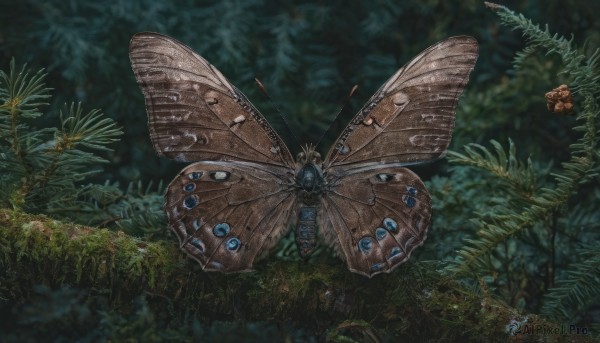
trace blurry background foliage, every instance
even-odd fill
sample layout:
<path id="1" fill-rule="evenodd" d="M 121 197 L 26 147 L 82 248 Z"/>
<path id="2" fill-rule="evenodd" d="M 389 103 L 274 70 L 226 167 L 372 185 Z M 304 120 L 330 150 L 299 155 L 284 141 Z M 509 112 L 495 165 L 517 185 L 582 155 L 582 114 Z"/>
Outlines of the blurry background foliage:
<path id="1" fill-rule="evenodd" d="M 51 88 L 47 106 L 39 106 L 44 115 L 27 122 L 32 131 L 60 125 L 59 112 L 65 103 L 82 101 L 86 109 L 99 108 L 125 132 L 121 140 L 106 146 L 112 150 L 98 153 L 109 162 L 92 167 L 101 170 L 77 185 L 85 190 L 79 200 L 101 211 L 58 213 L 79 222 L 115 226 L 137 235 L 157 235 L 175 241 L 165 231 L 160 181 L 168 182 L 184 165 L 156 157 L 150 142 L 142 94 L 133 77 L 128 58 L 128 41 L 135 32 L 155 31 L 177 38 L 210 61 L 258 107 L 280 133 L 286 132 L 277 111 L 255 84 L 254 77 L 259 78 L 301 142 L 316 142 L 329 126 L 353 85 L 360 86 L 324 140 L 323 153 L 350 118 L 386 79 L 413 56 L 435 42 L 453 35 L 473 35 L 480 43 L 480 57 L 459 106 L 452 146 L 452 164 L 445 160 L 415 168 L 427 182 L 433 197 L 434 215 L 427 243 L 417 251 L 415 260 L 447 261 L 446 268 L 480 291 L 496 293 L 511 305 L 529 311 L 583 323 L 600 322 L 600 255 L 598 247 L 600 190 L 598 176 L 598 145 L 587 147 L 592 165 L 575 180 L 563 202 L 529 218 L 515 216 L 526 223 L 512 231 L 502 226 L 508 212 L 538 206 L 532 201 L 541 188 L 551 189 L 560 183 L 561 165 L 584 150 L 570 146 L 584 135 L 572 127 L 597 124 L 597 91 L 569 83 L 578 78 L 565 71 L 564 54 L 546 54 L 553 41 L 536 49 L 527 49 L 518 57 L 518 70 L 513 64 L 517 52 L 526 47 L 522 29 L 514 30 L 515 23 L 502 26 L 498 17 L 478 0 L 454 1 L 204 1 L 0 1 L 0 68 L 8 73 L 11 58 L 35 71 L 46 67 L 46 87 Z M 550 32 L 569 38 L 576 53 L 589 58 L 600 44 L 600 2 L 583 0 L 503 1 L 501 3 L 541 25 L 547 24 Z M 547 110 L 544 94 L 564 82 L 574 89 L 575 111 L 586 118 L 553 114 Z M 487 233 L 501 239 L 481 254 Z M 286 133 L 284 137 L 294 152 L 300 146 Z M 593 64 L 587 69 L 591 79 L 598 74 L 598 66 Z M 466 153 L 463 147 L 470 143 L 482 144 L 483 149 L 472 145 Z M 476 255 L 477 264 L 460 264 Z M 37 212 L 52 212 L 39 207 Z"/>
<path id="2" fill-rule="evenodd" d="M 351 103 L 344 111 L 345 119 L 354 114 L 391 74 L 416 54 L 435 42 L 453 35 L 465 34 L 475 36 L 481 44 L 480 58 L 470 80 L 458 119 L 454 142 L 456 148 L 472 141 L 487 142 L 491 137 L 505 143 L 510 135 L 516 140 L 542 138 L 531 153 L 556 153 L 564 150 L 564 140 L 569 141 L 567 125 L 558 120 L 551 125 L 544 116 L 532 114 L 533 100 L 544 101 L 537 97 L 558 81 L 555 72 L 559 66 L 551 59 L 524 74 L 517 88 L 515 82 L 501 90 L 488 87 L 509 83 L 513 53 L 524 46 L 519 34 L 501 26 L 493 14 L 478 0 L 452 2 L 436 0 L 420 1 L 293 1 L 179 1 L 175 2 L 139 1 L 0 1 L 0 66 L 7 71 L 9 59 L 15 57 L 18 65 L 26 62 L 35 71 L 43 67 L 48 71 L 47 86 L 53 89 L 49 113 L 56 113 L 64 103 L 83 101 L 87 108 L 101 108 L 125 130 L 124 137 L 107 157 L 111 162 L 97 179 L 123 182 L 168 179 L 181 168 L 179 164 L 156 157 L 149 140 L 142 94 L 135 82 L 128 58 L 128 45 L 132 34 L 142 31 L 155 31 L 169 35 L 187 44 L 216 66 L 283 132 L 277 112 L 260 92 L 253 79 L 258 77 L 290 123 L 292 131 L 303 141 L 316 142 L 329 125 L 353 85 L 360 85 Z M 550 24 L 554 33 L 574 36 L 578 46 L 595 47 L 600 40 L 599 25 L 594 16 L 600 5 L 592 1 L 509 1 L 505 4 L 536 22 Z M 493 106 L 477 100 L 483 93 L 495 90 Z M 51 115 L 40 119 L 50 125 L 57 120 Z"/>

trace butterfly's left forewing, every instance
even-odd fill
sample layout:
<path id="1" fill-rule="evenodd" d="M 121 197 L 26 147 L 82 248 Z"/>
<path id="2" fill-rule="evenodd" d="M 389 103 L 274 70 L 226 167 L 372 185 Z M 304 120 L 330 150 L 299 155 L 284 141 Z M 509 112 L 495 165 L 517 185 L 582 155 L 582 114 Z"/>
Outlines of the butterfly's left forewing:
<path id="1" fill-rule="evenodd" d="M 245 97 L 240 91 L 236 88 L 211 64 L 188 47 L 174 39 L 157 33 L 143 32 L 135 35 L 131 38 L 129 55 L 134 73 L 145 97 L 150 135 L 156 151 L 163 156 L 183 162 L 206 160 L 246 161 L 293 168 L 295 162 L 285 144 L 266 120 Z"/>
<path id="2" fill-rule="evenodd" d="M 374 95 L 346 127 L 329 152 L 324 162 L 325 169 L 340 167 L 344 169 L 353 168 L 357 165 L 402 164 L 413 164 L 432 160 L 438 158 L 444 154 L 450 142 L 458 99 L 467 83 L 469 74 L 474 67 L 478 54 L 478 45 L 473 37 L 459 36 L 444 40 L 426 49 L 394 74 Z"/>

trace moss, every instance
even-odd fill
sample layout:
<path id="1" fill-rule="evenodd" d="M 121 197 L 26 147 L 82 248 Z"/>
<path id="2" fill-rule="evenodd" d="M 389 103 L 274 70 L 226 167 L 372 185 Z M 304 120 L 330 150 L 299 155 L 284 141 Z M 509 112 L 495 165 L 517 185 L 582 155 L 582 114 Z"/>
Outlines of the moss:
<path id="1" fill-rule="evenodd" d="M 9 210 L 0 210 L 0 242 L 1 248 L 0 299 L 4 302 L 23 302 L 30 298 L 36 285 L 42 284 L 56 289 L 69 285 L 86 290 L 86 297 L 103 297 L 109 307 L 128 317 L 137 310 L 130 300 L 142 297 L 146 300 L 153 321 L 166 327 L 191 316 L 203 322 L 248 320 L 287 323 L 301 327 L 332 342 L 367 341 L 378 337 L 385 342 L 400 339 L 424 340 L 437 339 L 449 341 L 506 341 L 509 337 L 507 328 L 511 321 L 523 317 L 516 310 L 500 303 L 486 294 L 477 294 L 456 282 L 443 277 L 431 265 L 408 263 L 392 274 L 368 279 L 345 270 L 342 262 L 333 265 L 275 261 L 260 263 L 257 271 L 241 274 L 203 273 L 197 264 L 180 252 L 174 240 L 167 242 L 146 242 L 123 233 L 58 222 L 47 218 Z M 553 325 L 538 317 L 529 316 L 530 320 L 549 326 Z M 587 341 L 588 336 L 569 336 L 576 341 Z"/>

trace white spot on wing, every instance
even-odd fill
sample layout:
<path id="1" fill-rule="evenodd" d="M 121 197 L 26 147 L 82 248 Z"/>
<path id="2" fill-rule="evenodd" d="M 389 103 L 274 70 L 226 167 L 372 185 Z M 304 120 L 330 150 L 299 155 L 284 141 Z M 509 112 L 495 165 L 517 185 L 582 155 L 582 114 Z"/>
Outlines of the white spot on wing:
<path id="1" fill-rule="evenodd" d="M 227 178 L 227 173 L 222 171 L 218 171 L 214 173 L 213 177 L 217 180 L 223 180 Z"/>
<path id="2" fill-rule="evenodd" d="M 392 98 L 393 103 L 397 106 L 402 107 L 400 106 L 404 106 L 409 102 L 409 98 L 408 95 L 402 92 L 397 92 L 399 93 L 394 94 Z"/>

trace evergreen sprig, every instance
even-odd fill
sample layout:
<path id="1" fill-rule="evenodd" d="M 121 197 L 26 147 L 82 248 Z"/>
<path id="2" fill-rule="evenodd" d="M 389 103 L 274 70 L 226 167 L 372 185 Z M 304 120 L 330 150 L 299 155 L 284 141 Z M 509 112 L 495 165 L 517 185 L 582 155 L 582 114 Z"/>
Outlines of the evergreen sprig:
<path id="1" fill-rule="evenodd" d="M 65 105 L 59 114 L 60 128 L 51 127 L 35 128 L 36 119 L 44 116 L 39 107 L 47 104 L 46 100 L 50 98 L 49 89 L 44 86 L 44 75 L 43 70 L 31 75 L 24 66 L 18 70 L 13 60 L 8 74 L 0 71 L 0 206 L 11 206 L 15 209 L 48 214 L 86 224 L 117 227 L 131 234 L 157 237 L 165 234 L 166 220 L 162 206 L 162 184 L 153 192 L 151 182 L 144 188 L 141 182 L 132 184 L 125 190 L 120 189 L 118 184 L 106 182 L 102 184 L 83 184 L 86 178 L 100 171 L 98 166 L 109 161 L 96 153 L 111 151 L 110 144 L 118 140 L 122 133 L 113 120 L 107 117 L 99 110 L 84 112 L 81 104 Z"/>
<path id="2" fill-rule="evenodd" d="M 77 203 L 86 189 L 77 184 L 98 170 L 92 169 L 98 164 L 108 161 L 88 150 L 110 151 L 106 145 L 116 141 L 122 133 L 114 121 L 106 117 L 97 109 L 84 114 L 80 104 L 67 106 L 60 114 L 60 129 L 51 127 L 38 129 L 31 120 L 44 115 L 39 109 L 49 97 L 49 89 L 45 87 L 43 70 L 31 75 L 24 67 L 17 69 L 13 60 L 8 74 L 0 71 L 0 159 L 0 202 L 5 206 L 9 204 L 14 208 L 35 212 L 51 212 L 73 207 L 73 203 Z"/>
<path id="3" fill-rule="evenodd" d="M 113 221 L 118 228 L 131 235 L 138 236 L 143 236 L 148 239 L 166 238 L 169 233 L 166 229 L 167 223 L 165 213 L 163 209 L 164 199 L 163 194 L 165 189 L 161 181 L 157 186 L 155 191 L 151 182 L 144 186 L 140 180 L 136 183 L 130 183 L 125 191 L 120 190 L 115 186 L 115 191 L 116 198 L 94 196 L 92 201 L 99 208 L 101 208 L 107 221 L 102 224 L 106 225 Z M 98 191 L 102 192 L 103 187 L 98 187 Z"/>
<path id="4" fill-rule="evenodd" d="M 569 266 L 572 271 L 565 274 L 555 270 L 557 256 L 561 253 L 556 251 L 557 222 L 573 206 L 569 203 L 575 194 L 584 190 L 582 186 L 598 175 L 600 154 L 598 148 L 598 129 L 597 122 L 599 117 L 598 98 L 600 94 L 598 66 L 599 51 L 587 57 L 572 46 L 572 41 L 550 33 L 548 28 L 543 30 L 522 15 L 516 14 L 503 6 L 487 3 L 485 4 L 496 11 L 505 25 L 522 31 L 527 40 L 527 48 L 515 59 L 515 68 L 519 68 L 535 49 L 542 49 L 548 54 L 558 55 L 564 64 L 562 74 L 567 77 L 574 95 L 582 101 L 577 117 L 578 125 L 571 129 L 575 132 L 584 132 L 577 142 L 569 146 L 570 159 L 552 174 L 553 182 L 546 181 L 536 190 L 536 180 L 532 162 L 528 160 L 527 165 L 517 161 L 512 141 L 508 158 L 497 142 L 491 142 L 497 152 L 494 156 L 487 148 L 477 145 L 470 145 L 465 148 L 466 154 L 450 153 L 450 162 L 474 167 L 488 171 L 512 191 L 504 194 L 505 201 L 496 205 L 490 214 L 478 214 L 472 221 L 479 227 L 475 238 L 467 239 L 466 244 L 458 253 L 457 261 L 447 267 L 448 271 L 457 273 L 474 272 L 478 275 L 496 275 L 500 266 L 493 262 L 502 252 L 506 263 L 513 259 L 507 251 L 510 242 L 519 241 L 523 244 L 535 237 L 542 240 L 537 252 L 545 254 L 549 263 L 547 287 L 551 288 L 546 296 L 545 313 L 566 316 L 576 308 L 580 308 L 599 292 L 598 281 L 600 274 L 597 258 L 584 257 L 582 251 L 589 252 L 594 249 L 581 250 L 577 255 L 566 257 L 572 262 Z M 564 274 L 567 278 L 559 280 L 559 287 L 553 288 L 554 278 Z M 576 241 L 568 243 L 575 245 L 579 237 L 564 235 Z M 548 244 L 544 242 L 544 232 L 549 233 Z M 520 201 L 524 195 L 528 201 Z M 574 230 L 567 227 L 565 233 Z M 509 284 L 511 276 L 506 274 Z M 549 90 L 556 85 L 548 85 Z"/>
<path id="5" fill-rule="evenodd" d="M 491 143 L 495 149 L 496 155 L 491 152 L 484 146 L 477 144 L 470 144 L 464 147 L 466 154 L 462 154 L 452 151 L 448 153 L 450 162 L 479 168 L 489 172 L 502 181 L 516 192 L 520 193 L 524 198 L 530 198 L 533 194 L 536 183 L 536 177 L 531 158 L 527 158 L 527 164 L 523 163 L 517 159 L 516 146 L 513 141 L 509 139 L 509 152 L 508 156 L 499 142 L 491 139 Z"/>
<path id="6" fill-rule="evenodd" d="M 568 319 L 571 314 L 568 310 L 582 310 L 582 307 L 600 300 L 600 244 L 595 243 L 589 244 L 577 250 L 578 255 L 581 259 L 567 268 L 566 276 L 558 281 L 555 287 L 550 289 L 546 295 L 544 304 L 540 312 L 552 318 L 561 319 Z"/>

